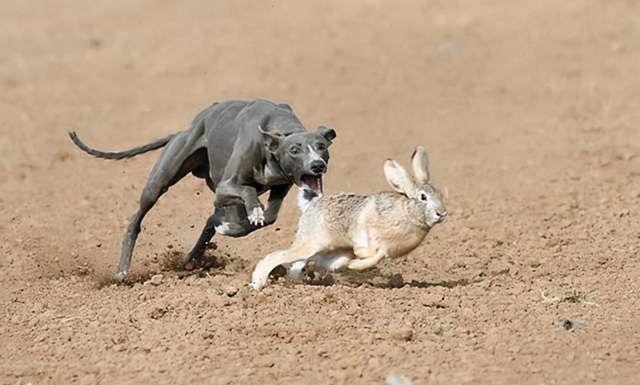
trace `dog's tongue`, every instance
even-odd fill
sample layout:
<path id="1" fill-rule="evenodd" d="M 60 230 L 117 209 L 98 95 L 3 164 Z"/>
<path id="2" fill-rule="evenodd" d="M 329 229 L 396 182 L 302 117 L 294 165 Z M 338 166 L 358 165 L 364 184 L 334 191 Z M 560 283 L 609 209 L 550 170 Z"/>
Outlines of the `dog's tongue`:
<path id="1" fill-rule="evenodd" d="M 306 175 L 301 178 L 301 181 L 303 185 L 317 193 L 322 194 L 323 192 L 322 176 L 314 176 Z"/>

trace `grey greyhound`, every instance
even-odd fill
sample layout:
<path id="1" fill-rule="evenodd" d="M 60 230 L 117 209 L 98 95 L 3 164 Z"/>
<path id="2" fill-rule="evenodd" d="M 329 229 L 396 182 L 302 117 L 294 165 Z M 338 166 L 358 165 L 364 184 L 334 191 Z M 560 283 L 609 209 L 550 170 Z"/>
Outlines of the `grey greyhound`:
<path id="1" fill-rule="evenodd" d="M 93 149 L 82 143 L 74 131 L 69 133 L 71 140 L 86 153 L 100 158 L 117 160 L 131 157 L 153 150 L 166 147 L 152 169 L 141 195 L 138 210 L 132 218 L 124 237 L 121 255 L 116 276 L 117 281 L 123 281 L 130 267 L 133 251 L 143 218 L 159 199 L 171 186 L 190 173 L 205 180 L 209 188 L 215 193 L 214 208 L 193 248 L 185 257 L 184 262 L 201 260 L 208 243 L 216 232 L 227 236 L 240 237 L 248 234 L 259 228 L 275 222 L 283 200 L 293 184 L 322 194 L 322 175 L 326 172 L 329 155 L 328 149 L 336 135 L 333 129 L 321 126 L 313 133 L 308 132 L 288 104 L 277 104 L 264 100 L 249 101 L 227 101 L 215 103 L 198 113 L 188 129 L 145 145 L 120 152 L 105 152 Z M 268 203 L 266 211 L 257 196 L 269 191 Z"/>

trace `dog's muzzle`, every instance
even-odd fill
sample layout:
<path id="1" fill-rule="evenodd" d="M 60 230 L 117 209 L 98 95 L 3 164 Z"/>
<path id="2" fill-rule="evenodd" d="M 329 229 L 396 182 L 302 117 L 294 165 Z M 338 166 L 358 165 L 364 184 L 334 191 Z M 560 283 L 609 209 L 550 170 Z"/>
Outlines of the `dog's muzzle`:
<path id="1" fill-rule="evenodd" d="M 323 191 L 322 174 L 317 175 L 306 175 L 302 176 L 301 180 L 301 184 L 303 188 L 316 192 L 317 194 L 322 195 Z"/>
<path id="2" fill-rule="evenodd" d="M 319 175 L 325 172 L 327 167 L 326 163 L 322 160 L 313 160 L 315 161 L 311 162 L 310 167 L 311 171 L 316 174 Z"/>

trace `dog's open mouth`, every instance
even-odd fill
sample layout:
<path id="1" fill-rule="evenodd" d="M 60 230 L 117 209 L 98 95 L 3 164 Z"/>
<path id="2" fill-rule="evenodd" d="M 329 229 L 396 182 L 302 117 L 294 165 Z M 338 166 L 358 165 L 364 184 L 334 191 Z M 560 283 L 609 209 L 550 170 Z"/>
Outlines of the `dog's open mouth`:
<path id="1" fill-rule="evenodd" d="M 304 188 L 309 189 L 319 194 L 323 194 L 323 189 L 322 176 L 304 175 L 301 179 L 301 187 Z"/>

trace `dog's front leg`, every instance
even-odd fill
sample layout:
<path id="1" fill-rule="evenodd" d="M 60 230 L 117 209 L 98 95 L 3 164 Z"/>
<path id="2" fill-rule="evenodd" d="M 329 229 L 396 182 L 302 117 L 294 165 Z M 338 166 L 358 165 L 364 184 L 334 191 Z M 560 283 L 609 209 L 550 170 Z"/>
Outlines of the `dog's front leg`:
<path id="1" fill-rule="evenodd" d="M 270 191 L 268 201 L 268 205 L 265 214 L 265 224 L 268 225 L 274 223 L 276 220 L 280 209 L 285 197 L 290 189 L 292 185 L 279 185 L 273 187 Z"/>
<path id="2" fill-rule="evenodd" d="M 263 226 L 265 222 L 264 208 L 258 198 L 257 190 L 253 187 L 239 184 L 235 184 L 229 181 L 224 181 L 219 184 L 216 190 L 216 198 L 214 204 L 217 207 L 223 207 L 232 204 L 236 204 L 238 200 L 242 201 L 245 207 L 247 213 L 247 217 L 252 226 Z"/>

